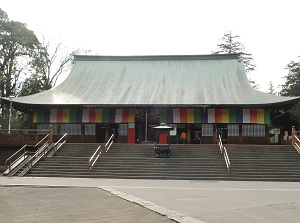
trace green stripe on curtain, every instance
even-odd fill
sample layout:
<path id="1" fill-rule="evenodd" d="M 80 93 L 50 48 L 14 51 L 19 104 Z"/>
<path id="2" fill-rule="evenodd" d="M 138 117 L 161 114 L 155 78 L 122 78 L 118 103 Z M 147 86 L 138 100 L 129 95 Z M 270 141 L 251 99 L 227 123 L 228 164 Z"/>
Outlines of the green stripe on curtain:
<path id="1" fill-rule="evenodd" d="M 229 123 L 236 123 L 236 109 L 229 109 Z"/>
<path id="2" fill-rule="evenodd" d="M 270 111 L 266 109 L 265 108 L 264 115 L 264 124 L 270 124 Z"/>
<path id="3" fill-rule="evenodd" d="M 201 109 L 199 108 L 195 108 L 194 111 L 194 123 L 201 123 Z"/>
<path id="4" fill-rule="evenodd" d="M 103 109 L 102 118 L 102 123 L 109 123 L 109 109 L 105 108 Z"/>
<path id="5" fill-rule="evenodd" d="M 165 123 L 166 125 L 166 109 L 159 109 L 159 116 L 160 124 Z"/>
<path id="6" fill-rule="evenodd" d="M 72 108 L 70 110 L 69 123 L 76 123 L 76 109 Z"/>
<path id="7" fill-rule="evenodd" d="M 38 111 L 37 112 L 37 123 L 44 123 L 44 110 L 40 110 Z"/>

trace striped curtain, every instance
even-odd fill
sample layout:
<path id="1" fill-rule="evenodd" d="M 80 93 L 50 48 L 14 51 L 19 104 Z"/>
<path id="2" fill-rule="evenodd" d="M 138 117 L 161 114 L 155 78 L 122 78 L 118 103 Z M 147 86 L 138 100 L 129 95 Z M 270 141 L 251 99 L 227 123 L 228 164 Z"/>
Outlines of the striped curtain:
<path id="1" fill-rule="evenodd" d="M 239 136 L 239 124 L 228 124 L 228 136 Z"/>
<path id="2" fill-rule="evenodd" d="M 257 137 L 265 137 L 265 125 L 254 125 L 253 127 L 254 131 L 254 135 L 252 136 Z"/>
<path id="3" fill-rule="evenodd" d="M 213 124 L 202 124 L 202 136 L 213 136 Z"/>
<path id="4" fill-rule="evenodd" d="M 253 125 L 248 124 L 244 124 L 243 126 L 242 124 L 242 136 L 247 137 L 253 137 Z"/>
<path id="5" fill-rule="evenodd" d="M 67 133 L 69 135 L 81 135 L 81 124 L 62 124 L 61 127 L 61 134 Z"/>
<path id="6" fill-rule="evenodd" d="M 96 108 L 76 109 L 70 108 L 62 109 L 48 109 L 36 111 L 33 112 L 33 123 L 65 123 L 67 124 L 72 123 L 124 123 L 135 122 L 135 109 L 108 109 Z"/>
<path id="7" fill-rule="evenodd" d="M 240 123 L 263 124 L 270 124 L 270 111 L 263 109 L 233 109 L 224 108 L 226 109 L 216 108 L 203 109 L 199 108 L 177 108 L 173 109 L 160 109 L 159 111 L 160 123 L 225 123 Z"/>

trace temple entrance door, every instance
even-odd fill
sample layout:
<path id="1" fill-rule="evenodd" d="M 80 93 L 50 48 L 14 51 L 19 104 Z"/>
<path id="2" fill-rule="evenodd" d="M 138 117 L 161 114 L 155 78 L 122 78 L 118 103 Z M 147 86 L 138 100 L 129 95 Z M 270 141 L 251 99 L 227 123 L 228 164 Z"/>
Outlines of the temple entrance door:
<path id="1" fill-rule="evenodd" d="M 220 134 L 222 142 L 222 143 L 226 144 L 227 143 L 228 129 L 227 125 L 225 124 L 226 125 L 222 124 L 222 125 L 217 124 L 217 129 L 216 127 L 217 135 L 217 139 L 218 139 Z"/>
<path id="2" fill-rule="evenodd" d="M 96 138 L 96 143 L 105 143 L 105 137 L 106 125 L 104 124 L 96 124 L 96 132 L 95 130 Z"/>

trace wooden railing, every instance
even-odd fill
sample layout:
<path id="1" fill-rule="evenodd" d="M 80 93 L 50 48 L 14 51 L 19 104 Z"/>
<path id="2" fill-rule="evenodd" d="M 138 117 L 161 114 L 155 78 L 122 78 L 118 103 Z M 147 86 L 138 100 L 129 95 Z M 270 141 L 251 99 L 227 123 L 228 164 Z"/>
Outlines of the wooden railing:
<path id="1" fill-rule="evenodd" d="M 50 132 L 50 130 L 46 130 L 26 129 L 10 129 L 12 130 L 4 129 L 0 129 L 0 145 L 20 145 L 31 144 L 31 145 L 41 140 L 44 136 Z"/>
<path id="2" fill-rule="evenodd" d="M 89 170 L 92 172 L 92 169 L 94 165 L 102 153 L 101 146 L 100 144 L 96 150 L 89 160 L 88 165 Z M 108 152 L 109 149 L 113 143 L 113 140 L 115 135 L 113 133 L 105 145 L 105 152 Z"/>
<path id="3" fill-rule="evenodd" d="M 220 149 L 221 154 L 223 154 L 225 161 L 228 172 L 230 171 L 230 161 L 228 155 L 227 150 L 225 146 L 223 146 L 222 140 L 220 134 L 219 136 L 219 142 L 218 142 Z"/>

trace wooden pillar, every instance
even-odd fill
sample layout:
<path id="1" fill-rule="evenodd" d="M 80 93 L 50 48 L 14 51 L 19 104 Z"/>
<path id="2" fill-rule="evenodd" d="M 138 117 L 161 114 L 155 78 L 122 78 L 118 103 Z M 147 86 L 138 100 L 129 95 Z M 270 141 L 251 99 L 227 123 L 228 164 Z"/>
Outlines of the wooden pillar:
<path id="1" fill-rule="evenodd" d="M 109 124 L 106 124 L 105 135 L 105 142 L 107 142 L 110 136 L 109 135 Z"/>
<path id="2" fill-rule="evenodd" d="M 296 137 L 295 139 L 296 133 L 295 128 L 296 127 L 292 126 L 292 145 L 295 145 L 296 141 Z"/>
<path id="3" fill-rule="evenodd" d="M 135 144 L 135 138 L 136 132 L 135 134 L 136 129 L 135 127 L 135 123 L 128 123 L 127 139 L 127 143 L 130 144 Z"/>
<path id="4" fill-rule="evenodd" d="M 213 124 L 213 143 L 214 145 L 217 141 L 217 131 L 216 124 Z"/>
<path id="5" fill-rule="evenodd" d="M 60 139 L 61 137 L 61 125 L 59 122 L 57 125 L 57 139 Z"/>
<path id="6" fill-rule="evenodd" d="M 190 143 L 191 135 L 191 128 L 190 124 L 187 124 L 187 143 L 189 144 Z"/>
<path id="7" fill-rule="evenodd" d="M 269 131 L 268 125 L 265 125 L 265 144 L 270 144 Z"/>
<path id="8" fill-rule="evenodd" d="M 85 139 L 85 124 L 81 124 L 81 131 L 80 142 L 83 143 Z"/>
<path id="9" fill-rule="evenodd" d="M 243 144 L 243 140 L 242 131 L 242 124 L 239 124 L 239 144 Z"/>
<path id="10" fill-rule="evenodd" d="M 49 134 L 49 143 L 51 144 L 53 141 L 53 132 L 52 125 L 50 125 Z"/>

